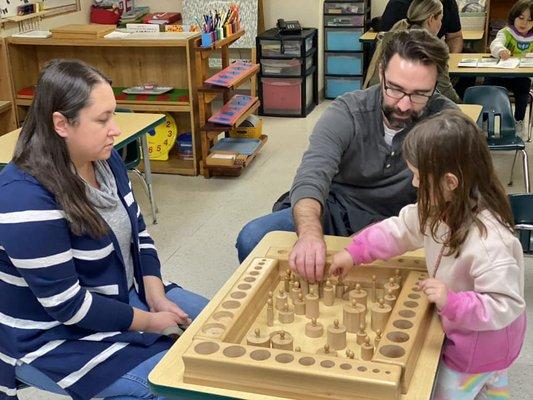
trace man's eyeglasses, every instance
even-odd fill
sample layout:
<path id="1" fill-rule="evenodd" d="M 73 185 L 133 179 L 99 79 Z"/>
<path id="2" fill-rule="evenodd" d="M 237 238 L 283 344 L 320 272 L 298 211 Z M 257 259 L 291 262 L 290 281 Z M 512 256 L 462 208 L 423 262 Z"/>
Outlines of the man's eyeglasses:
<path id="1" fill-rule="evenodd" d="M 397 100 L 401 100 L 404 96 L 408 97 L 411 103 L 416 104 L 426 104 L 432 96 L 434 91 L 434 89 L 431 94 L 407 93 L 402 90 L 394 88 L 391 88 L 388 84 L 384 74 L 382 76 L 383 80 L 383 84 L 386 94 L 390 97 Z"/>

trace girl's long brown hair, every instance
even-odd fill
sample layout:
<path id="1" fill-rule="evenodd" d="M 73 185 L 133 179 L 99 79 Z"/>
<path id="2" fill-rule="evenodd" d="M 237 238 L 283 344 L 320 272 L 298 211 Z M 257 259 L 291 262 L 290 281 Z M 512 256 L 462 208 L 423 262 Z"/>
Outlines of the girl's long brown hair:
<path id="1" fill-rule="evenodd" d="M 484 134 L 472 120 L 461 112 L 454 110 L 447 110 L 425 120 L 416 125 L 404 140 L 402 151 L 407 162 L 419 170 L 418 208 L 421 232 L 429 232 L 435 241 L 442 242 L 447 249 L 445 255 L 460 255 L 460 248 L 467 236 L 472 224 L 475 224 L 484 236 L 487 229 L 479 218 L 479 212 L 486 208 L 505 226 L 513 232 L 513 218 L 507 195 L 499 179 L 496 175 Z M 446 173 L 454 174 L 458 180 L 458 187 L 453 191 L 451 200 L 445 201 L 443 189 Z M 443 220 L 450 228 L 449 234 L 443 239 L 437 237 L 437 228 Z"/>

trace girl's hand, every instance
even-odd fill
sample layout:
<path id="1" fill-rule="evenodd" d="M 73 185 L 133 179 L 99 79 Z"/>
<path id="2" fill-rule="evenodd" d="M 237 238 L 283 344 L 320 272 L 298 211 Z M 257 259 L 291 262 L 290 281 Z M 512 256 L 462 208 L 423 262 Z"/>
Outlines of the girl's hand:
<path id="1" fill-rule="evenodd" d="M 510 58 L 511 56 L 511 52 L 507 49 L 500 51 L 499 55 L 502 60 L 506 60 Z"/>
<path id="2" fill-rule="evenodd" d="M 334 255 L 329 271 L 331 275 L 344 277 L 352 268 L 354 265 L 353 258 L 347 250 L 342 250 Z"/>
<path id="3" fill-rule="evenodd" d="M 429 278 L 418 283 L 419 288 L 422 290 L 427 297 L 429 302 L 434 303 L 439 311 L 446 305 L 447 301 L 447 297 L 448 289 L 446 285 L 441 281 L 437 279 L 433 278 Z"/>

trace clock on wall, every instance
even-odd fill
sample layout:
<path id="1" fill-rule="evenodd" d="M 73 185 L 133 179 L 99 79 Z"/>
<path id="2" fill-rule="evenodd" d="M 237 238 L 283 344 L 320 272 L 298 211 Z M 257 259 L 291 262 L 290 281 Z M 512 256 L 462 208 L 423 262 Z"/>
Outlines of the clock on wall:
<path id="1" fill-rule="evenodd" d="M 155 134 L 150 134 L 147 136 L 149 156 L 150 160 L 166 161 L 169 157 L 169 153 L 175 143 L 178 133 L 177 125 L 175 120 L 170 113 L 165 113 L 166 120 L 154 128 Z"/>

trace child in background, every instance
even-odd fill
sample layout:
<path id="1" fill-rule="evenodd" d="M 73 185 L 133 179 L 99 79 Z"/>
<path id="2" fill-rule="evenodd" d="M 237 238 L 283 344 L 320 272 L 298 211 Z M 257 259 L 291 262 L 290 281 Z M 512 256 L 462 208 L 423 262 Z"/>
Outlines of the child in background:
<path id="1" fill-rule="evenodd" d="M 387 259 L 424 247 L 429 278 L 420 282 L 419 286 L 430 302 L 435 303 L 446 337 L 437 379 L 435 400 L 488 399 L 508 398 L 507 369 L 518 356 L 524 339 L 526 324 L 524 293 L 524 263 L 521 245 L 513 233 L 513 218 L 505 192 L 494 170 L 484 136 L 477 126 L 459 111 L 444 111 L 418 124 L 405 139 L 402 150 L 407 163 L 413 174 L 413 185 L 419 188 L 417 203 L 403 208 L 398 217 L 388 218 L 361 231 L 347 248 L 334 255 L 330 273 L 345 276 L 354 265 L 366 264 L 378 259 Z"/>
<path id="2" fill-rule="evenodd" d="M 508 26 L 500 30 L 495 38 L 490 45 L 490 49 L 493 56 L 505 60 L 511 57 L 524 57 L 529 53 L 533 53 L 533 0 L 518 0 L 511 9 L 508 16 Z M 531 86 L 531 81 L 529 77 L 506 78 L 491 77 L 484 80 L 486 85 L 502 86 L 513 92 L 515 97 L 515 112 L 516 128 L 517 134 L 522 134 L 524 126 L 524 119 L 528 101 L 528 97 Z"/>

